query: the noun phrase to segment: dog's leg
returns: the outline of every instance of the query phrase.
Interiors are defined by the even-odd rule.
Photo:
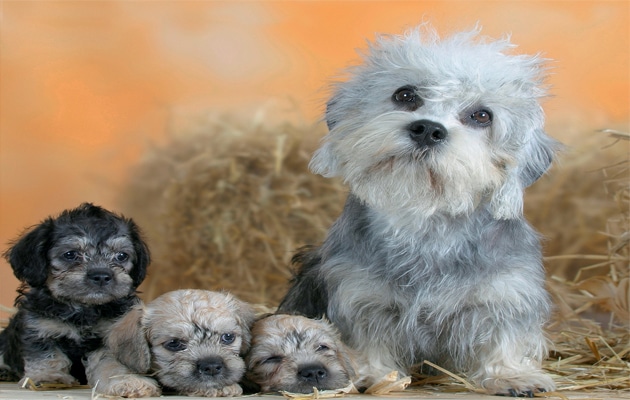
[[[447,347],[456,363],[456,368],[467,373],[472,380],[492,394],[513,396],[530,397],[537,393],[555,390],[552,378],[541,370],[541,363],[546,351],[546,342],[539,319],[516,311],[510,316],[510,310],[499,311],[500,305],[495,307],[480,307],[463,312],[453,323],[450,330]]]
[[[522,331],[517,334],[499,328],[493,334],[493,339],[479,348],[477,355],[478,363],[471,377],[491,394],[526,397],[532,397],[536,393],[553,391],[555,387],[552,378],[541,370],[539,353],[541,348],[545,348],[543,335],[538,328],[533,327],[526,331]]]
[[[2,357],[2,355],[0,355],[0,381],[7,382],[11,382],[18,381],[19,379],[19,375],[3,362]]]
[[[19,383],[21,387],[28,378],[36,384],[47,383],[58,383],[71,385],[77,383],[76,378],[69,374],[72,361],[60,350],[55,348],[50,351],[25,355],[24,360],[24,374]]]
[[[157,383],[154,379],[136,374],[120,363],[110,354],[105,350],[101,349],[94,352],[89,355],[85,366],[89,385],[95,388],[95,392],[110,396],[117,396],[133,398],[146,397],[157,397],[161,395],[161,390]]]
[[[389,348],[375,341],[369,341],[364,344],[358,346],[358,353],[364,362],[358,367],[358,378],[354,383],[357,388],[363,390],[368,388],[374,384],[380,381],[393,371],[397,371],[402,375],[407,375],[408,371],[396,363],[396,357],[391,352]]]

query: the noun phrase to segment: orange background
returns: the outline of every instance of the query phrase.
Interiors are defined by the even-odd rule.
[[[173,125],[197,115],[229,113],[249,120],[261,115],[267,120],[298,119],[314,122],[320,115],[328,80],[357,57],[355,51],[377,32],[397,33],[422,21],[429,21],[441,32],[471,28],[478,21],[487,36],[497,37],[508,31],[521,52],[541,53],[555,60],[551,82],[554,96],[545,103],[549,133],[571,145],[600,128],[628,129],[629,105],[629,3],[625,1],[486,1],[350,2],[58,1],[1,1],[0,52],[0,242],[3,248],[26,227],[86,200],[115,210],[130,167],[138,161],[147,146],[164,141]],[[12,305],[17,283],[8,265],[0,261],[0,304]]]

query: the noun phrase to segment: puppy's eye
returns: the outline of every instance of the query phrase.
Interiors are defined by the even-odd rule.
[[[275,355],[267,358],[263,360],[261,364],[274,364],[279,363],[284,359],[282,358],[284,357]]]
[[[78,252],[76,251],[67,251],[69,252],[65,252],[62,256],[65,260],[72,261],[73,261],[77,260],[78,256]]]
[[[230,333],[223,333],[221,337],[221,343],[227,345],[233,343],[236,337],[234,334]]]
[[[395,91],[392,97],[392,101],[396,104],[410,111],[415,111],[421,104],[422,106],[422,101],[416,93],[416,88],[409,86],[403,86]]]
[[[477,124],[481,126],[488,126],[491,124],[492,120],[492,114],[488,111],[483,109],[481,110],[476,111],[470,115],[470,118]]]
[[[116,261],[120,262],[124,262],[128,260],[129,259],[129,255],[128,254],[123,252],[118,252],[115,257]]]
[[[331,349],[326,345],[321,344],[317,347],[316,351],[319,352],[321,352],[326,351]]]
[[[184,350],[187,348],[186,343],[178,339],[170,339],[170,340],[164,343],[163,346],[165,349],[174,352],[176,352]]]

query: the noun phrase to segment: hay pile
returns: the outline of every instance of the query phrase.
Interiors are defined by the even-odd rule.
[[[610,151],[600,150],[597,154],[607,156],[599,159],[599,167],[595,168],[600,186],[596,193],[602,193],[600,202],[583,207],[585,213],[592,212],[595,217],[599,211],[599,223],[585,227],[580,232],[583,243],[594,237],[603,243],[599,246],[577,247],[574,255],[566,251],[547,258],[547,263],[552,266],[559,261],[570,267],[557,271],[551,270],[549,286],[557,308],[556,315],[548,328],[553,346],[546,368],[553,374],[561,389],[565,390],[596,389],[630,391],[630,163],[628,147],[630,143],[630,134],[622,132],[608,130],[601,133],[609,135]],[[572,271],[572,266],[575,273],[567,278],[558,273]],[[592,247],[592,252],[580,251]],[[582,265],[578,269],[576,263]]]
[[[149,276],[141,288],[147,301],[166,291],[184,287],[229,290],[245,300],[273,307],[285,293],[290,277],[290,258],[298,247],[319,242],[340,212],[346,196],[346,189],[340,182],[316,176],[308,171],[307,164],[325,130],[321,125],[303,126],[285,124],[272,127],[223,119],[214,119],[173,134],[167,146],[152,149],[134,172],[131,187],[123,201],[123,211],[137,221],[146,233],[154,256]],[[618,132],[599,133],[599,146],[585,140],[583,148],[569,149],[560,164],[527,191],[526,216],[544,236],[550,289],[557,305],[557,311],[549,328],[553,346],[545,367],[554,376],[561,390],[595,389],[630,391],[629,299],[628,214],[630,187],[627,144],[629,135]],[[442,390],[471,390],[465,379],[446,375],[438,378],[415,377],[416,382],[431,383]],[[621,142],[604,149],[603,141],[610,144],[615,138]]]
[[[291,275],[290,260],[296,249],[306,244],[320,242],[342,207],[347,193],[339,182],[310,174],[307,167],[312,151],[324,133],[322,126],[296,126],[288,124],[268,127],[253,123],[245,124],[225,119],[203,121],[183,132],[176,133],[167,145],[150,151],[134,172],[131,187],[123,201],[123,211],[136,220],[146,234],[153,256],[148,278],[141,287],[146,300],[152,299],[165,291],[182,288],[225,289],[250,302],[275,306],[287,290]]]

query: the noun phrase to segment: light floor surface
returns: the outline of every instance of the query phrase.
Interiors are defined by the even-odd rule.
[[[16,383],[0,383],[0,399],[21,400],[47,399],[70,400],[103,400],[122,399],[117,397],[93,396],[91,388],[36,391],[20,388]],[[347,394],[342,397],[357,400],[374,400],[378,399],[397,400],[430,399],[441,400],[491,400],[508,399],[508,397],[502,397],[483,395],[471,392],[447,393],[431,390],[408,389],[401,392],[393,392],[389,394],[380,396],[361,394]],[[578,392],[562,392],[558,394],[548,394],[548,396],[535,398],[579,400],[587,400],[630,399],[630,392],[602,391],[586,392],[580,391]],[[234,398],[234,400],[241,399],[261,398],[261,400],[281,400],[285,398],[280,395],[254,395]],[[161,397],[166,400],[175,400],[194,399],[194,397],[165,395]]]

